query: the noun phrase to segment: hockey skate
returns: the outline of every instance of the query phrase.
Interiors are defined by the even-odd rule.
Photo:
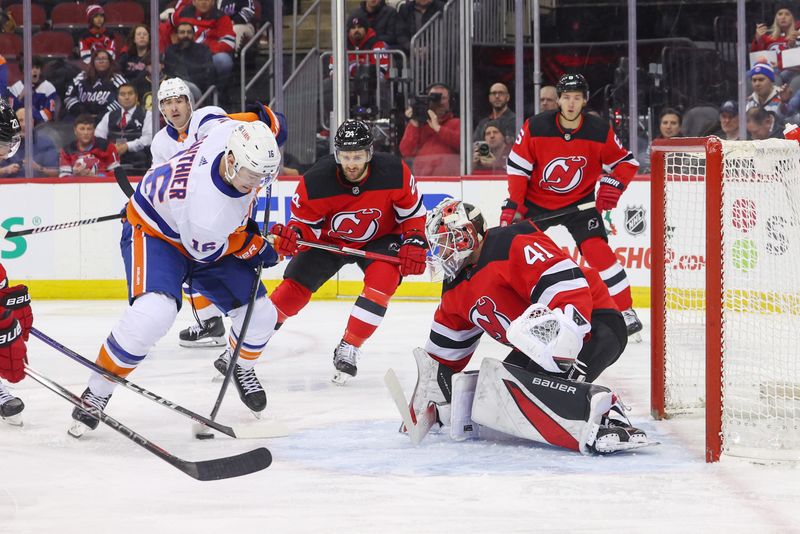
[[[72,412],[72,416],[74,420],[72,425],[67,432],[71,437],[79,438],[84,435],[87,430],[95,430],[99,424],[99,419],[81,409],[76,407]],[[100,411],[104,410],[111,396],[112,395],[104,396],[96,395],[87,387],[82,394],[81,398],[84,404],[96,409]]]
[[[254,368],[246,369],[238,364],[236,364],[233,376],[234,383],[242,401],[258,420],[261,418],[261,412],[266,408],[267,402],[266,394],[255,373]]]
[[[0,417],[6,422],[14,426],[22,426],[23,424],[21,413],[24,409],[24,404],[22,400],[10,394],[0,382]]]
[[[630,308],[621,312],[623,316],[627,329],[627,333],[631,341],[638,343],[642,342],[641,332],[643,328],[642,324],[633,308]]]
[[[331,381],[338,385],[344,385],[350,377],[355,377],[357,373],[357,361],[361,355],[360,349],[342,340],[334,352],[333,361],[336,371]]]
[[[649,440],[645,432],[632,426],[624,412],[626,408],[615,394],[613,404],[608,412],[602,417],[600,425],[597,427],[594,439],[588,446],[589,450],[597,454],[605,455],[660,444]]]
[[[226,342],[225,337],[225,328],[221,316],[217,316],[208,319],[199,324],[191,326],[183,330],[179,334],[179,345],[184,347],[193,348],[213,348],[225,346]]]
[[[228,365],[230,358],[230,354],[228,350],[225,350],[214,362],[214,366],[217,371],[224,377],[227,373]]]

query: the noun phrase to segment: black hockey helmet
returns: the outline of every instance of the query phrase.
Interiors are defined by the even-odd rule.
[[[5,149],[0,152],[0,156],[4,159],[8,158],[14,155],[18,149],[21,141],[20,132],[20,124],[13,109],[7,103],[4,99],[0,98],[0,149]]]
[[[339,161],[338,152],[363,150],[367,151],[369,162],[373,154],[373,144],[374,138],[371,127],[363,121],[356,119],[347,119],[341,124],[336,133],[334,139],[335,157],[338,164]]]
[[[587,82],[583,75],[579,74],[563,74],[557,83],[556,88],[558,96],[560,97],[562,93],[572,91],[579,91],[583,93],[584,97],[588,99],[589,87]]]

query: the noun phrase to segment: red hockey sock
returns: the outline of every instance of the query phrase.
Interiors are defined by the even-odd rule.
[[[386,312],[389,301],[396,290],[400,280],[399,270],[397,266],[375,260],[365,270],[364,289],[356,301],[352,309],[343,338],[344,341],[360,348],[365,340],[371,336],[380,324]]]
[[[276,325],[276,329],[280,327],[287,318],[295,315],[309,302],[312,295],[311,291],[294,280],[288,279],[284,279],[272,293],[269,297],[278,312],[278,320]]]
[[[601,277],[608,288],[611,296],[620,311],[632,308],[632,299],[629,281],[623,267],[619,264],[615,255],[606,241],[598,237],[592,237],[580,244],[580,249],[588,264],[598,271]]]

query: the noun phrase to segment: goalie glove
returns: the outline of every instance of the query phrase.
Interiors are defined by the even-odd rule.
[[[562,310],[557,308],[552,310],[541,304],[533,304],[509,324],[506,333],[507,340],[542,368],[547,371],[555,373],[563,373],[571,368],[583,346],[583,338],[586,333],[581,330],[589,330],[588,322],[582,327],[569,318]],[[573,307],[568,305],[568,312]]]

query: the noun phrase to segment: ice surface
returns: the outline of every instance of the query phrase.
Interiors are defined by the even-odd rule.
[[[616,389],[632,409],[631,420],[663,445],[612,457],[584,457],[567,451],[526,443],[452,442],[443,434],[430,434],[417,449],[398,431],[399,417],[381,379],[387,368],[394,367],[408,394],[417,378],[411,350],[425,341],[435,302],[392,302],[383,325],[365,346],[357,377],[343,387],[331,384],[332,354],[344,328],[352,301],[313,302],[276,334],[256,369],[268,392],[268,411],[284,420],[292,430],[290,437],[266,440],[235,440],[219,435],[209,442],[192,439],[191,421],[119,387],[106,410],[111,415],[181,458],[199,460],[235,454],[263,445],[270,449],[275,460],[269,469],[246,477],[216,482],[197,482],[102,425],[79,441],[66,436],[72,406],[28,378],[12,390],[26,402],[22,429],[0,424],[0,528],[7,533],[239,533],[254,532],[688,532],[800,532],[800,467],[789,465],[757,465],[729,457],[714,466],[703,463],[703,427],[701,419],[675,419],[657,423],[649,418],[649,344],[630,345],[620,360],[597,381]],[[217,350],[179,348],[176,334],[193,320],[185,306],[176,324],[129,379],[179,404],[207,415],[219,390],[212,365]],[[34,303],[36,327],[91,360],[126,304],[119,301],[38,301]],[[29,346],[31,366],[79,394],[84,388],[89,371],[32,337]],[[231,387],[218,419],[226,425],[254,421]],[[503,357],[505,348],[485,338],[469,368],[478,368],[482,356]]]

